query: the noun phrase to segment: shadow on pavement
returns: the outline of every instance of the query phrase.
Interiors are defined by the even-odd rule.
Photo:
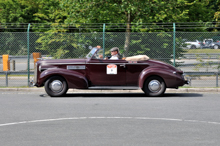
[[[80,98],[78,97],[85,98],[103,98],[107,97],[114,98],[160,98],[181,97],[181,98],[188,97],[203,97],[203,94],[195,93],[165,93],[164,96],[160,97],[148,97],[143,93],[69,93],[64,96],[60,97],[51,97],[54,98]],[[43,94],[39,96],[43,97],[50,97],[50,96],[46,94]]]

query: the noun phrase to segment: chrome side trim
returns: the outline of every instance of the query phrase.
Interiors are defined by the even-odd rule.
[[[42,65],[69,65],[84,64],[96,64],[100,65],[113,64],[119,65],[123,64],[128,65],[126,64],[131,65],[150,65],[147,63],[122,63],[124,62],[120,63],[111,62],[105,63],[90,63],[82,62],[79,62],[75,63],[42,63]]]
[[[106,90],[136,90],[141,89],[137,86],[92,86],[87,89],[96,90],[101,90],[99,89]]]
[[[95,64],[100,65],[106,65],[111,64],[122,65],[126,64],[124,65],[150,65],[147,63],[118,63],[110,62],[108,63],[86,63],[88,64],[92,64],[90,65],[94,64],[95,66]]]
[[[135,65],[150,65],[147,63],[126,63],[124,64]]]
[[[67,66],[67,69],[72,70],[85,70],[86,68],[86,66],[84,65],[81,65],[77,66]]]
[[[73,63],[75,62],[71,63],[43,63],[43,65],[65,65],[78,64],[86,64],[86,62],[79,62]]]

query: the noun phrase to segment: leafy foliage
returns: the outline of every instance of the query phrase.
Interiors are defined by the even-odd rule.
[[[81,56],[88,51],[87,47],[99,45],[103,42],[101,33],[94,33],[94,31],[99,32],[103,29],[91,29],[96,25],[104,23],[109,23],[108,33],[105,39],[107,49],[111,47],[113,43],[120,42],[118,45],[121,49],[121,53],[125,56],[131,55],[131,52],[148,54],[153,57],[157,54],[157,58],[161,58],[162,55],[171,56],[173,52],[172,49],[172,33],[164,33],[164,30],[158,33],[152,33],[160,30],[154,28],[158,26],[158,23],[171,22],[197,22],[212,21],[215,12],[215,18],[218,19],[218,14],[216,5],[219,4],[219,0],[107,0],[103,1],[97,0],[67,0],[63,1],[57,0],[0,0],[0,23],[12,23],[12,29],[7,31],[19,31],[17,30],[13,30],[13,27],[18,27],[22,23],[33,23],[31,27],[31,31],[48,32],[43,34],[39,32],[38,39],[35,35],[35,38],[37,45],[33,46],[37,49],[51,54],[56,58],[68,58],[68,54],[72,53]],[[19,42],[24,45],[26,40],[11,36],[12,37],[5,42]],[[1,50],[3,52],[16,48],[18,46],[7,46],[3,43]],[[120,32],[125,32],[127,33],[117,34],[111,32],[116,31],[120,28],[122,24],[125,25],[124,29],[120,29]],[[176,47],[177,56],[181,55],[182,49],[178,47]],[[147,28],[142,27],[147,23],[153,24]],[[93,32],[86,35],[75,32]],[[152,32],[150,33],[138,33],[134,34],[133,32]],[[86,23],[90,23],[92,25],[83,25]],[[201,32],[206,30],[197,29]],[[81,30],[82,26],[86,29]],[[21,46],[23,49],[25,46]]]
[[[79,57],[81,58],[85,56],[88,52],[88,50],[85,45],[88,42],[83,40],[85,40],[85,36],[79,34],[69,33],[71,34],[65,33],[41,33],[40,35],[39,33],[39,38],[36,42],[40,44],[41,44],[37,49],[41,50],[46,51],[54,57],[54,58],[59,59],[66,58]],[[74,55],[74,56],[71,55],[75,54]]]

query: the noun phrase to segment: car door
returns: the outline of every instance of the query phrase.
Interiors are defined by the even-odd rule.
[[[92,59],[88,61],[86,65],[87,78],[89,81],[90,86],[125,86],[126,84],[126,69],[125,65],[127,61],[123,60],[110,60],[96,59]]]

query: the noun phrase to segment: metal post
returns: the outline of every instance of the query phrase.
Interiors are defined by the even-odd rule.
[[[28,85],[29,87],[30,77],[30,57],[29,44],[29,35],[30,27],[30,23],[28,24],[27,35],[27,46],[28,60]]]
[[[216,87],[218,87],[218,71],[216,74]]]
[[[5,72],[6,76],[6,87],[8,87],[8,71]]]
[[[12,60],[12,70],[15,71],[15,60]]]
[[[103,25],[103,58],[105,58],[105,22]]]
[[[175,27],[175,23],[173,23],[173,65],[175,68],[175,34],[176,28]]]

